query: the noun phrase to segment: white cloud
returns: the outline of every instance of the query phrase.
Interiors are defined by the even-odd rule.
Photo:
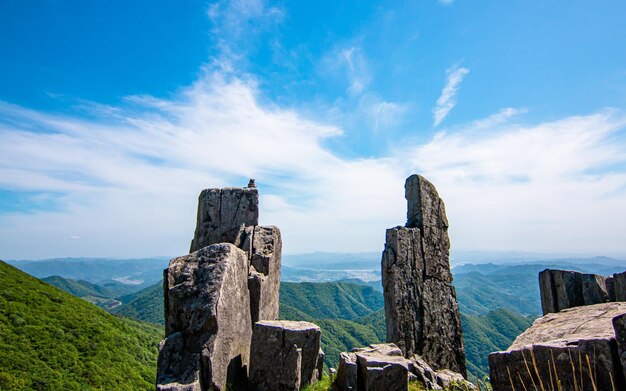
[[[130,98],[128,104],[112,107],[85,104],[88,116],[51,114],[4,103],[0,103],[0,188],[35,193],[37,209],[3,214],[0,220],[0,258],[37,258],[59,256],[127,256],[176,255],[186,252],[194,229],[197,193],[205,187],[244,186],[250,176],[256,178],[261,192],[261,224],[277,224],[283,232],[285,253],[320,251],[381,251],[386,228],[405,223],[404,178],[414,172],[425,174],[439,189],[448,209],[453,248],[623,254],[623,227],[626,223],[626,114],[611,110],[527,126],[515,120],[524,110],[506,107],[494,115],[439,133],[424,144],[404,139],[390,141],[397,146],[389,156],[380,158],[343,158],[325,146],[329,139],[342,137],[341,129],[303,117],[297,111],[260,105],[256,83],[212,72],[167,101],[146,96]],[[399,108],[380,99],[377,108],[381,121]],[[48,202],[55,205],[47,211],[40,207]],[[81,240],[57,240],[76,236]]]
[[[451,223],[453,241],[457,248],[504,250],[524,250],[596,255],[601,254],[626,255],[621,237],[626,219],[626,146],[624,139],[626,116],[620,112],[608,110],[591,115],[567,117],[561,120],[529,126],[488,119],[475,122],[452,133],[441,133],[427,144],[415,147],[408,153],[413,169],[423,173],[436,183],[445,200]],[[512,113],[518,110],[507,110],[503,113]],[[495,116],[502,117],[503,112]]]
[[[446,71],[447,77],[446,84],[443,89],[439,98],[437,99],[436,106],[433,110],[433,123],[435,127],[439,126],[455,106],[457,102],[456,97],[460,85],[464,78],[469,72],[468,68],[454,66]]]
[[[438,0],[439,3],[444,5],[449,6],[453,4],[454,2],[454,0]]]

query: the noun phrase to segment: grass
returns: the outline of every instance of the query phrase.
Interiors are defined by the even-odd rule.
[[[544,383],[545,373],[540,373],[535,356],[531,349],[529,359],[522,353],[525,368],[532,384],[527,387],[521,375],[517,373],[519,381],[523,388],[520,389],[516,388],[514,379],[509,368],[507,370],[512,391],[527,391],[531,390],[536,391],[583,391],[585,388],[585,383],[590,384],[593,391],[598,391],[597,380],[597,371],[595,371],[588,354],[582,354],[579,352],[578,357],[573,357],[570,351],[568,352],[573,384],[565,388],[556,367],[556,362],[552,353],[548,363],[548,382]],[[611,391],[616,391],[614,380],[610,374]],[[595,362],[595,356],[593,361]]]

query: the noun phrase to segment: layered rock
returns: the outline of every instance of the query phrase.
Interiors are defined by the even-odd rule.
[[[596,304],[617,301],[626,301],[626,272],[607,277],[599,275],[581,273],[573,271],[547,269],[539,273],[539,281],[543,314],[558,312],[565,309],[578,306]]]
[[[437,390],[449,386],[454,382],[464,383],[466,389],[473,388],[471,384],[465,381],[462,375],[446,369],[438,371],[433,370],[423,358],[417,355],[413,355],[408,359],[403,356],[403,352],[394,344],[375,344],[365,348],[353,349],[351,353],[344,352],[340,354],[340,362],[332,388],[337,391],[369,391],[388,390],[407,391],[409,380],[418,380],[429,389]]]
[[[191,243],[190,253],[209,245],[217,243],[234,243],[242,226],[257,226],[259,212],[258,203],[258,190],[251,180],[252,187],[240,188],[229,187],[221,189],[217,188],[206,189],[201,192],[198,200],[197,223],[194,237]]]
[[[555,389],[555,380],[559,379],[562,389],[591,390],[626,389],[626,381],[616,338],[616,330],[620,341],[624,336],[622,314],[626,313],[626,302],[599,304],[569,308],[557,313],[550,313],[535,321],[531,327],[517,338],[507,351],[489,354],[490,380],[494,390],[519,390],[534,384],[537,390],[542,384],[547,389]],[[620,316],[619,320],[613,321],[616,316]]]
[[[407,222],[406,227],[396,227],[387,230],[385,248],[382,258],[382,279],[384,290],[387,336],[387,342],[395,343],[403,352],[404,357],[409,357],[415,354],[422,356],[435,370],[448,369],[466,375],[466,365],[459,309],[449,264],[449,251],[448,224],[444,204],[433,185],[420,175],[413,175],[406,180],[405,189],[405,196],[408,202]]]
[[[252,330],[248,286],[248,259],[243,251],[231,244],[222,243],[208,246],[186,256],[172,259],[164,274],[164,282],[166,339],[161,345],[158,365],[157,390],[193,390],[200,389],[225,390],[228,384],[240,389],[245,388]]]
[[[255,323],[251,349],[250,374],[250,389],[258,391],[287,390],[298,390],[321,379],[324,355],[320,348],[321,329],[316,325],[308,322],[290,321],[261,321]]]

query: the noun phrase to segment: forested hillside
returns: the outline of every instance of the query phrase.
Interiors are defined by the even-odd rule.
[[[121,390],[154,390],[158,344],[162,337],[161,328],[112,315],[101,309],[24,273],[5,263],[0,261],[0,390],[79,390],[86,389]]]

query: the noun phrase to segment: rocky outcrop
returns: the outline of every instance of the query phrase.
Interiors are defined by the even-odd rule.
[[[539,273],[539,281],[543,314],[554,313],[572,307],[618,301],[626,301],[626,272],[607,277],[599,275],[581,273],[573,271],[547,269]]]
[[[235,241],[236,245],[240,247],[248,254],[250,262],[248,284],[250,295],[252,323],[262,320],[273,320],[278,318],[279,303],[278,298],[280,283],[280,277],[282,242],[280,231],[277,227],[271,226],[265,227],[258,226],[254,227],[242,227]]]
[[[280,273],[282,243],[279,229],[273,226],[265,227],[258,226],[258,192],[252,179],[247,188],[208,189],[201,192],[199,199],[197,226],[189,255],[173,259],[164,273],[164,289],[166,338],[160,347],[157,376],[157,390],[224,390],[226,386],[234,390],[245,390],[247,386],[252,331],[252,325],[259,320],[275,320],[278,316]]]
[[[250,369],[250,389],[258,391],[287,390],[298,390],[321,379],[323,360],[324,356],[320,348],[320,340],[321,332],[318,326],[309,322],[289,321],[260,321],[255,324],[252,341]]]
[[[245,388],[252,330],[248,289],[248,259],[243,251],[231,244],[221,243],[203,248],[189,255],[172,259],[164,277],[166,337],[160,348],[157,386],[157,390],[176,390],[199,389],[225,390],[228,383],[236,388]]]
[[[452,382],[464,383],[468,389],[473,387],[470,383],[466,382],[461,374],[446,369],[438,371],[433,370],[423,358],[417,355],[413,355],[408,359],[403,356],[403,352],[394,344],[375,344],[365,348],[353,349],[351,353],[344,352],[340,354],[340,362],[332,388],[337,391],[367,391],[390,390],[407,391],[409,380],[419,380],[427,389],[438,390],[450,386]]]
[[[197,223],[194,237],[191,243],[190,253],[209,245],[217,243],[234,243],[242,226],[258,226],[258,191],[252,180],[253,187],[239,188],[230,187],[221,189],[215,188],[203,190],[199,196],[198,202]]]
[[[406,180],[405,189],[405,196],[408,202],[407,223],[405,227],[396,227],[387,230],[385,247],[382,258],[382,279],[384,291],[387,337],[387,342],[395,343],[403,352],[404,357],[410,357],[415,354],[422,356],[435,370],[448,369],[466,375],[466,365],[459,309],[449,264],[449,251],[448,224],[444,204],[433,185],[420,175],[413,175]]]
[[[530,328],[518,337],[507,351],[489,354],[490,380],[494,390],[519,390],[531,386],[535,388],[556,389],[555,384],[557,377],[563,390],[616,390],[626,389],[624,369],[620,360],[620,349],[616,340],[624,340],[622,314],[626,313],[626,302],[599,304],[569,308],[557,313],[550,313],[536,320]]]

